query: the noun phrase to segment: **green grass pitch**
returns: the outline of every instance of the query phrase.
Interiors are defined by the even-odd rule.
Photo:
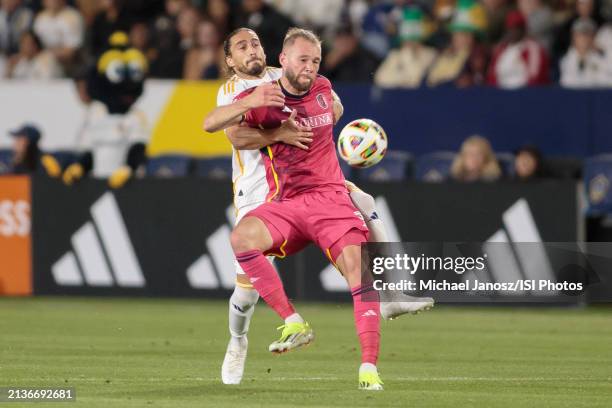
[[[0,299],[0,386],[39,387],[76,387],[77,403],[7,403],[7,407],[182,407],[361,407],[612,407],[612,310],[608,308],[570,309],[544,309],[437,307],[429,312],[382,323],[382,347],[379,366],[386,390],[380,393],[357,391],[359,355],[350,304],[297,304],[298,310],[313,324],[317,337],[315,343],[305,349],[278,356],[267,353],[268,343],[276,338],[279,321],[263,303],[258,304],[251,329],[249,355],[245,376],[240,386],[223,386],[220,381],[220,367],[227,340],[227,302],[190,300],[48,298],[18,299]]]

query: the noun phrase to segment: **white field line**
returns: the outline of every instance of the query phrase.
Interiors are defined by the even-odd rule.
[[[426,382],[530,382],[565,381],[590,382],[612,382],[612,378],[569,377],[395,377],[387,379],[393,381]],[[106,377],[68,377],[70,383],[79,382],[103,382],[110,379],[113,383],[146,381],[147,382],[166,382],[170,380],[202,382],[220,382],[220,377],[195,377],[173,378],[166,377],[162,378],[157,377],[128,379],[124,378],[116,378],[112,376]],[[343,381],[348,379],[348,377],[279,377],[262,374],[256,377],[247,377],[244,383],[248,383],[250,378],[254,378],[258,381]],[[58,378],[37,378],[30,380],[41,381],[58,382]]]

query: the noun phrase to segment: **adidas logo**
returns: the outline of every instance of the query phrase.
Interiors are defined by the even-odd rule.
[[[487,270],[477,276],[472,272],[464,274],[464,280],[469,280],[477,279],[482,282],[510,282],[522,279],[533,280],[545,280],[556,281],[552,266],[528,203],[525,199],[521,198],[505,211],[502,216],[503,227],[494,233],[483,246],[483,253],[487,254]],[[530,294],[541,296],[553,296],[559,293],[554,291],[534,291]],[[500,295],[522,295],[526,292],[508,292],[500,291]],[[499,245],[503,243],[508,245]]]
[[[242,308],[233,303],[232,304],[232,305],[238,312],[245,313],[245,310]]]
[[[203,254],[188,268],[186,273],[188,281],[191,287],[195,289],[233,289],[235,285],[236,274],[235,269],[236,262],[230,242],[231,227],[234,223],[235,219],[234,206],[229,206],[226,210],[226,216],[228,223],[222,225],[211,235],[206,240],[205,245],[207,250],[207,254]]]
[[[87,222],[72,235],[71,240],[73,251],[69,251],[51,266],[51,271],[56,284],[63,286],[78,286],[111,287],[116,284],[121,287],[145,287],[145,280],[117,202],[112,192],[107,192],[98,199],[90,208],[92,220]]]
[[[377,314],[374,310],[370,309],[369,310],[362,314],[361,317],[364,317],[377,316]]]

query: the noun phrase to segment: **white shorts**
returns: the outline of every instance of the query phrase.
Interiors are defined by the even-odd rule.
[[[263,204],[263,202],[259,202],[244,206],[238,209],[236,213],[236,218],[235,225],[237,225],[242,218],[249,212],[254,209]],[[235,271],[237,275],[245,275],[245,273],[239,264],[235,259],[234,261],[235,267]],[[267,256],[267,258],[274,267],[274,262],[275,256]]]

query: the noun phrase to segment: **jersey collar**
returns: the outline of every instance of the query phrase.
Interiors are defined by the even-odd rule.
[[[296,95],[291,93],[284,88],[280,79],[276,81],[279,85],[284,95],[293,99],[301,99],[308,95],[310,92],[312,88],[312,85],[311,87],[307,92],[301,95]]]

